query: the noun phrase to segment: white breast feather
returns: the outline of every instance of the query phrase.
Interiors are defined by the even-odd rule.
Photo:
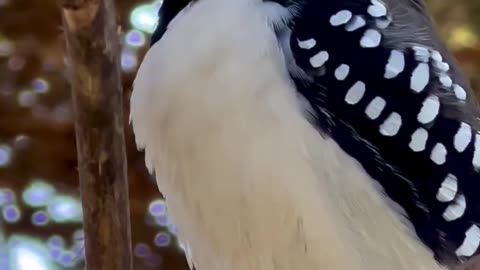
[[[282,53],[269,22],[274,14],[263,14],[258,0],[203,0],[194,5],[181,18],[177,18],[163,38],[150,49],[139,70],[131,99],[131,117],[138,147],[146,149],[146,166],[155,171],[159,187],[166,198],[169,213],[177,225],[179,237],[191,248],[192,258],[198,270],[323,270],[336,269],[382,270],[441,269],[434,262],[431,254],[414,236],[387,204],[373,182],[353,159],[348,156],[331,140],[323,139],[305,119],[293,85],[289,79]]]

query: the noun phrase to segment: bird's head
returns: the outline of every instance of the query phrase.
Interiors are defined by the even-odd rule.
[[[151,38],[151,45],[157,42],[163,36],[167,29],[168,24],[172,21],[175,16],[189,4],[198,0],[164,0],[158,12],[158,23],[156,28]]]
[[[151,38],[150,46],[151,46],[160,40],[167,30],[169,23],[184,9],[191,4],[203,0],[164,0],[158,12],[158,22],[155,30]],[[276,3],[285,7],[294,5],[306,1],[304,0],[244,0],[246,1],[269,2]],[[421,1],[419,0],[410,0],[413,1]]]

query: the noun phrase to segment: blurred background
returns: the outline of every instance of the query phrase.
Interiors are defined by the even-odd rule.
[[[65,49],[60,16],[55,0],[0,0],[0,270],[47,270],[84,269],[84,259],[81,204],[79,198],[76,158],[70,91],[65,72]],[[175,229],[165,214],[164,203],[152,179],[146,172],[141,154],[135,150],[131,128],[127,125],[130,201],[135,270],[150,269],[188,269],[183,257],[182,248],[175,239]],[[480,0],[429,0],[428,4],[437,22],[441,34],[471,80],[474,89],[480,89],[480,24]],[[153,2],[116,0],[118,19],[122,29],[122,45],[121,60],[126,109],[135,72],[147,48],[148,40],[157,20],[156,13],[162,2]]]

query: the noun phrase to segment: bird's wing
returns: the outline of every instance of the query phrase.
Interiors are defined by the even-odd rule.
[[[315,123],[320,130],[335,140],[342,149],[360,162],[366,171],[383,186],[386,194],[404,208],[420,239],[433,250],[438,261],[451,265],[467,260],[479,252],[480,236],[480,140],[477,102],[451,57],[437,36],[419,1],[410,0],[417,8],[391,1],[386,3],[375,0],[359,0],[355,1],[312,1],[305,4],[293,24],[289,43],[290,51],[285,53],[292,56],[295,67],[291,73],[298,90],[311,104],[316,115]]]

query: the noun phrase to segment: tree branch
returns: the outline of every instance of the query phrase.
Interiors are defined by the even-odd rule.
[[[69,61],[69,70],[72,87],[78,161],[84,220],[86,257],[86,269],[91,270],[131,270],[132,266],[127,173],[124,130],[123,123],[122,92],[119,61],[119,40],[115,20],[113,0],[59,0],[64,24]]]

